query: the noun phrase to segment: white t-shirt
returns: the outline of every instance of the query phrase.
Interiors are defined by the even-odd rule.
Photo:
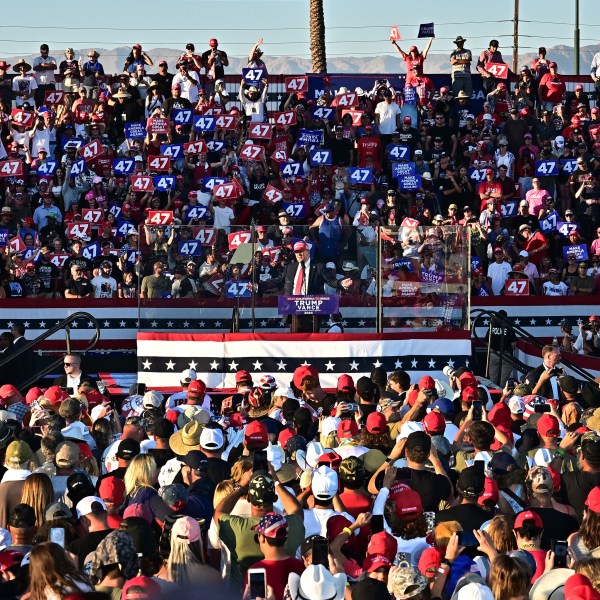
[[[568,295],[569,288],[565,283],[561,281],[554,285],[551,281],[546,281],[543,285],[543,295],[550,296],[564,296]]]
[[[492,281],[492,290],[495,295],[500,295],[501,292],[509,273],[513,269],[509,263],[503,261],[502,263],[491,263],[488,268],[488,276]]]
[[[222,208],[217,205],[213,207],[214,213],[214,226],[219,229],[223,229],[226,233],[230,233],[230,228],[231,222],[235,219],[235,215],[233,211],[230,207],[226,206]]]
[[[188,99],[193,104],[197,104],[199,95],[198,92],[198,85],[193,85],[189,80],[194,80],[197,84],[199,83],[198,74],[194,71],[188,71],[188,75],[185,79],[179,72],[173,77],[172,86],[179,84],[181,87],[181,96]]]
[[[320,535],[327,538],[327,522],[333,515],[342,515],[352,522],[355,520],[351,515],[345,512],[340,513],[332,509],[315,508],[311,509],[305,509],[304,512],[305,538],[309,537],[312,535]]]
[[[401,113],[400,107],[394,102],[388,103],[386,100],[378,103],[375,109],[375,114],[379,116],[379,128],[380,134],[390,135],[397,129],[396,116]]]
[[[105,278],[105,277],[99,275],[94,277],[90,282],[94,289],[94,298],[112,298],[116,296],[117,290],[117,284],[116,280],[112,277]]]
[[[36,78],[39,85],[44,85],[53,84],[56,82],[55,78],[54,71],[50,70],[45,70],[36,72]],[[54,63],[54,65],[58,65],[56,58],[49,55],[45,58],[39,56],[33,59],[32,67],[34,68],[42,63]]]

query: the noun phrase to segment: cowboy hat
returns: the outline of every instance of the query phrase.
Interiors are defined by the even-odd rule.
[[[170,447],[175,454],[179,456],[184,456],[192,450],[199,450],[200,437],[203,427],[198,421],[193,420],[189,422],[181,429],[172,435],[169,440]]]
[[[106,124],[102,122],[98,121],[96,121],[85,125],[85,129],[88,135],[91,135],[91,130],[93,127],[97,127],[100,129],[100,133],[101,135],[105,133],[106,128]]]
[[[112,98],[117,99],[121,98],[126,99],[130,98],[131,96],[130,94],[124,91],[120,90],[120,91],[112,96]]]
[[[458,43],[467,41],[465,40],[467,39],[463,37],[459,35],[460,36],[457,36],[453,43]]]
[[[8,70],[9,69],[11,65],[6,62],[7,61],[2,60],[1,62],[0,60],[0,69]]]
[[[322,565],[309,565],[302,574],[301,576],[296,573],[290,573],[288,582],[291,598],[294,600],[309,598],[315,598],[331,600],[342,600],[344,596],[347,578],[345,574],[339,574],[333,575]]]
[[[462,99],[460,98],[468,99],[469,97],[464,90],[460,90],[456,96],[454,97],[457,99]]]
[[[26,71],[30,71],[31,69],[31,65],[26,62],[25,59],[20,59],[13,67],[13,71],[18,72],[19,72],[21,67],[25,67]]]
[[[157,81],[153,81],[146,87],[147,91],[149,91],[152,89],[158,88],[160,87]]]

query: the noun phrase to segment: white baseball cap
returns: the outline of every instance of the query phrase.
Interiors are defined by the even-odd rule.
[[[143,397],[142,403],[144,408],[159,408],[162,404],[164,397],[161,393],[154,390],[150,390],[145,393]]]
[[[188,383],[192,381],[197,379],[197,375],[195,370],[193,369],[186,369],[182,371],[180,381],[182,383]]]
[[[513,395],[508,402],[508,406],[512,414],[523,414],[525,411],[525,405],[523,400],[521,396]]]
[[[329,416],[324,419],[321,424],[321,434],[325,436],[329,435],[337,432],[337,428],[341,420],[336,417]]]
[[[199,443],[201,448],[209,450],[218,450],[224,447],[224,436],[222,430],[217,428],[207,428],[205,427],[202,431],[200,437]]]
[[[334,497],[338,490],[338,477],[336,472],[332,469],[324,465],[322,465],[312,473],[312,479],[311,488],[314,497],[319,500],[329,500]]]
[[[563,147],[565,143],[565,140],[563,136],[557,136],[555,139],[555,143],[557,147]]]
[[[291,387],[278,387],[273,394],[274,397],[283,397],[291,399],[297,399]]]
[[[418,431],[424,431],[423,425],[421,423],[413,421],[406,421],[401,427],[398,435],[396,441],[406,438],[412,433]]]
[[[97,507],[93,504],[100,504],[103,510],[107,511],[106,505],[102,499],[96,496],[87,496],[77,503],[76,508],[78,518],[85,516],[92,513]]]
[[[319,460],[320,456],[326,453],[325,449],[321,443],[313,440],[307,445],[306,456],[306,464],[310,467],[314,468]]]

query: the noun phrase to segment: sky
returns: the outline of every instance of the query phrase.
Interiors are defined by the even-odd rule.
[[[108,49],[140,42],[146,51],[158,47],[184,48],[186,43],[193,42],[197,49],[207,49],[210,37],[217,37],[221,48],[234,57],[246,55],[259,36],[264,39],[265,58],[282,55],[310,58],[308,0],[178,0],[174,2],[144,0],[140,2],[108,0],[96,3],[54,3],[55,11],[47,1],[29,0],[26,4],[8,1],[2,5],[3,18],[0,27],[0,58],[12,62],[22,54],[37,53],[40,43],[47,42],[55,56],[61,56],[67,46],[86,48],[95,46]],[[372,3],[355,0],[324,0],[327,49],[329,57],[365,56],[394,53],[388,37],[392,25],[398,25],[402,38],[401,45],[406,48],[415,43],[422,48],[424,40],[416,40],[419,23],[434,22],[437,35],[430,52],[446,54],[454,48],[452,41],[458,34],[467,38],[466,47],[478,53],[487,46],[491,38],[497,38],[506,58],[512,54],[514,0],[498,0],[491,2],[429,0],[411,8],[409,17],[404,18],[401,2],[387,0],[376,0]],[[520,0],[519,53],[536,51],[539,45],[550,46],[560,44],[572,46],[575,10],[573,1],[546,3],[551,9],[542,12],[538,2]],[[598,0],[574,0],[580,3],[581,46],[596,44],[600,35],[600,11],[593,11]]]

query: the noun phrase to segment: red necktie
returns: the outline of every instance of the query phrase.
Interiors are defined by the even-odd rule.
[[[300,295],[303,293],[304,277],[304,271],[302,263],[299,263],[299,270],[297,279],[294,293],[296,294],[294,295]]]

